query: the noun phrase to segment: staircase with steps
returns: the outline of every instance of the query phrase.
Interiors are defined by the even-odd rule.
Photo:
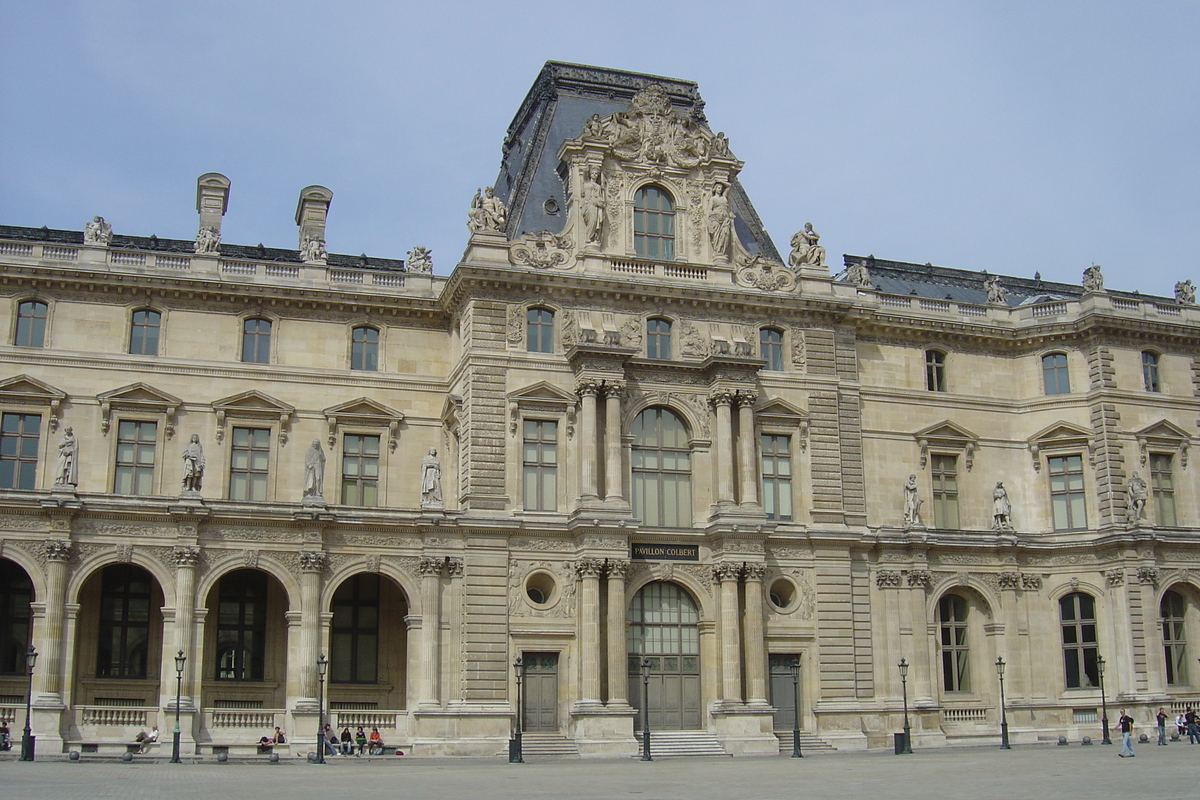
[[[801,731],[800,736],[801,752],[803,756],[833,754],[837,752],[835,748],[813,734]],[[774,732],[779,739],[780,749],[780,755],[791,755],[793,748],[793,735],[791,730]]]
[[[522,751],[523,757],[547,757],[578,758],[579,754],[574,741],[559,733],[523,733],[522,738]]]
[[[651,754],[653,758],[683,756],[728,756],[715,734],[702,730],[677,730],[675,731],[651,731]],[[642,737],[641,732],[636,732],[635,735],[641,747]]]

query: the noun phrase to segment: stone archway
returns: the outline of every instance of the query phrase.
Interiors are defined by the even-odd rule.
[[[684,588],[672,582],[656,581],[641,588],[630,603],[627,648],[630,704],[639,711],[635,724],[641,728],[643,709],[648,709],[651,729],[656,730],[689,730],[702,728],[701,682],[698,604]],[[643,658],[650,658],[650,678],[648,696],[643,703],[643,685],[640,666]]]

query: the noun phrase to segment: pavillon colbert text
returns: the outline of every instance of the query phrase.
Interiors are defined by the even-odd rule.
[[[633,560],[666,560],[699,561],[699,545],[673,545],[632,543],[632,556]]]

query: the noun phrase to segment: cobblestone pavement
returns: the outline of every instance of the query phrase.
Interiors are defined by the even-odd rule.
[[[932,797],[989,799],[1111,797],[1200,798],[1200,747],[1139,745],[1137,758],[1117,758],[1118,747],[1074,746],[1017,747],[1008,752],[990,748],[940,749],[901,756],[877,752],[802,758],[684,759],[579,761],[556,760],[510,765],[503,760],[443,759],[346,760],[319,767],[298,759],[279,763],[206,763],[175,765],[164,762],[84,761],[0,762],[0,786],[5,797],[64,800],[110,798],[125,800],[290,800],[303,797],[350,798],[354,800],[476,798],[499,800],[535,797],[648,800],[769,800],[774,799],[901,800]]]

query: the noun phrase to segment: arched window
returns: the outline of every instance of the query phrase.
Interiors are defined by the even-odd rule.
[[[151,309],[140,309],[133,312],[130,331],[129,354],[157,355],[161,320],[160,313]]]
[[[671,322],[665,319],[657,318],[647,319],[647,357],[652,359],[669,360],[671,356]]]
[[[33,600],[33,586],[29,575],[17,563],[0,558],[0,675],[26,675],[25,657],[30,645],[31,604]]]
[[[940,599],[938,607],[938,619],[940,631],[940,647],[944,690],[948,692],[964,692],[970,690],[968,635],[968,626],[967,622],[968,606],[967,601],[959,595],[947,594]]]
[[[633,514],[647,527],[688,527],[692,522],[690,479],[690,451],[687,431],[682,421],[672,412],[663,408],[649,408],[637,416],[632,427],[633,442],[631,451],[632,471]]]
[[[1187,669],[1185,625],[1186,604],[1183,596],[1174,591],[1166,591],[1160,603],[1160,610],[1167,685],[1188,684]]]
[[[134,565],[112,565],[105,568],[102,576],[96,675],[100,677],[121,678],[146,678],[152,590],[153,579],[145,569]]]
[[[935,392],[947,392],[946,386],[945,367],[945,353],[932,349],[925,352],[926,379],[927,390]]]
[[[374,683],[377,678],[377,660],[379,636],[380,580],[377,574],[357,574],[342,583],[334,594],[330,647],[331,656],[330,681],[342,683]]]
[[[359,326],[352,329],[351,370],[357,370],[374,371],[378,370],[378,352],[379,330],[369,326]]]
[[[760,333],[760,357],[766,362],[765,369],[776,371],[783,371],[783,333],[775,328],[761,328]]]
[[[1161,388],[1159,378],[1159,355],[1152,351],[1143,351],[1141,355],[1142,371],[1144,387],[1147,392],[1161,392]]]
[[[549,353],[553,351],[553,311],[545,308],[536,307],[527,309],[526,329],[527,351],[534,352]]]
[[[1065,353],[1052,353],[1042,356],[1042,364],[1045,392],[1048,395],[1069,393],[1070,389],[1067,362],[1067,357]]]
[[[1074,592],[1059,599],[1066,688],[1092,688],[1099,686],[1099,675],[1097,667],[1098,648],[1094,598],[1086,593]]]
[[[18,307],[14,341],[14,345],[29,347],[43,347],[48,311],[48,307],[46,303],[34,300],[28,300],[20,303]]]
[[[671,196],[659,186],[648,185],[636,190],[634,201],[634,235],[635,253],[640,257],[658,260],[671,260],[675,259],[674,244],[674,208]]]
[[[217,680],[262,681],[264,673],[268,580],[266,573],[252,569],[241,569],[221,577],[218,591],[219,609],[217,622],[216,675]]]
[[[699,651],[699,613],[694,599],[677,584],[666,582],[651,582],[641,589],[630,603],[627,643],[630,705],[637,709],[648,708],[651,727],[657,730],[697,729],[701,727],[700,663]],[[648,698],[642,703],[640,667],[642,658],[649,658],[654,681]]]
[[[250,318],[243,321],[242,361],[248,363],[269,363],[270,357],[270,341],[272,324],[270,320],[259,318]]]

